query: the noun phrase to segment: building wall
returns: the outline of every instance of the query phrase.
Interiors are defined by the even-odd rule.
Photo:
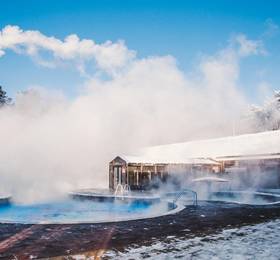
[[[216,169],[218,167],[214,165],[176,164],[162,164],[128,163],[118,156],[109,165],[109,189],[114,190],[118,183],[125,184],[129,184],[132,190],[145,190],[155,188],[162,184],[171,183],[182,185],[186,183],[191,183],[192,179],[206,176],[210,174],[215,174],[229,179],[233,189],[234,188],[280,188],[280,158],[272,159],[252,159],[244,160],[241,158],[229,160],[220,160],[221,166]]]
[[[253,160],[255,159],[247,160],[229,160],[223,162],[225,175],[231,180],[233,187],[238,188],[280,188],[280,158],[278,159],[263,159]]]
[[[212,174],[214,170],[214,165],[202,165],[180,164],[156,164],[134,163],[127,163],[119,157],[116,157],[109,165],[109,188],[114,191],[119,182],[121,185],[128,184],[132,190],[149,190],[154,188],[158,188],[159,186],[167,183],[172,184],[179,186],[184,185],[184,183],[190,182],[193,178],[205,176],[203,175],[208,174]]]

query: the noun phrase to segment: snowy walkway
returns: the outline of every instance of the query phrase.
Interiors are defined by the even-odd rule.
[[[246,226],[239,228],[229,229],[225,230],[220,234],[194,238],[185,240],[172,237],[168,237],[165,241],[159,241],[155,242],[149,246],[144,246],[137,248],[129,248],[124,252],[109,251],[105,254],[108,258],[119,259],[141,259],[145,258],[158,259],[172,259],[176,258],[189,259],[248,259],[261,259],[259,260],[279,259],[280,243],[280,219],[277,220],[250,226]]]

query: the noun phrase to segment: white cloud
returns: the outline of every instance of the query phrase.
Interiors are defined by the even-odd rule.
[[[236,42],[238,46],[237,45],[238,50],[238,54],[242,57],[252,55],[264,55],[267,53],[265,49],[264,50],[263,42],[260,40],[252,40],[248,39],[246,35],[242,34],[238,34],[234,39],[234,42]]]
[[[110,41],[100,44],[95,43],[93,40],[85,39],[81,39],[75,34],[69,35],[63,40],[47,36],[38,31],[30,30],[25,31],[16,26],[7,25],[9,26],[4,27],[0,33],[0,57],[5,54],[5,50],[9,49],[15,51],[16,53],[23,54],[33,57],[43,66],[48,66],[56,64],[56,60],[69,61],[73,62],[81,67],[81,64],[87,61],[94,60],[98,68],[112,74],[115,70],[123,67],[131,60],[135,57],[135,52],[128,49],[123,41],[119,41],[114,43]],[[54,59],[51,61],[45,61],[39,54],[44,51],[49,52]]]
[[[263,35],[266,36],[271,37],[275,35],[279,32],[279,26],[270,18],[269,18],[265,21],[265,25],[266,29]]]

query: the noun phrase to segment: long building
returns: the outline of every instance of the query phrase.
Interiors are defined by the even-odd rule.
[[[145,148],[141,150],[134,156],[118,156],[109,164],[109,182],[110,189],[115,189],[118,184],[126,184],[130,185],[131,189],[148,189],[157,186],[159,182],[163,183],[170,179],[174,180],[178,179],[188,181],[196,177],[212,174],[226,176],[240,185],[252,186],[256,186],[260,184],[266,186],[280,186],[280,130],[258,133],[195,141],[156,146]],[[182,178],[175,178],[178,176]]]
[[[177,181],[175,177],[185,175],[186,179],[190,178],[200,172],[207,172],[211,173],[214,171],[219,172],[221,164],[211,159],[205,158],[187,158],[183,160],[170,160],[158,159],[158,160],[134,156],[117,156],[114,160],[110,162],[109,169],[109,185],[110,189],[115,190],[118,184],[122,184],[123,185],[128,184],[132,190],[145,190],[157,187],[160,183],[166,183],[172,175],[173,181]]]

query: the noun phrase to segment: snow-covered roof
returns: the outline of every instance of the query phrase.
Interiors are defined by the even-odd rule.
[[[213,164],[218,163],[212,160],[223,159],[221,158],[227,159],[235,157],[247,157],[248,159],[257,158],[280,158],[280,130],[275,131],[270,131],[252,134],[248,134],[236,136],[232,136],[220,138],[195,141],[148,147],[141,150],[137,156],[120,156],[128,162],[141,163],[168,163],[201,164]]]
[[[192,180],[192,182],[229,182],[229,180],[227,179],[210,176],[206,176],[208,177],[197,178]]]
[[[265,155],[280,154],[280,130],[275,131],[271,131],[259,133],[225,137],[221,138],[211,139],[196,141],[185,142],[166,145],[156,146],[150,147],[143,149],[142,153],[147,157],[152,157],[156,156],[159,158],[173,158],[177,156],[181,158],[183,156],[186,158],[211,158],[237,156]]]
[[[246,160],[256,160],[273,159],[280,159],[280,153],[277,153],[273,154],[264,154],[250,155],[232,156],[228,156],[216,157],[216,160],[218,161],[222,161],[239,160],[239,161]]]
[[[219,163],[209,158],[189,158],[182,156],[171,157],[167,158],[165,157],[161,157],[147,156],[144,155],[140,156],[119,156],[128,163],[136,163],[155,164],[194,164],[199,165],[206,164],[215,165],[219,165]]]

